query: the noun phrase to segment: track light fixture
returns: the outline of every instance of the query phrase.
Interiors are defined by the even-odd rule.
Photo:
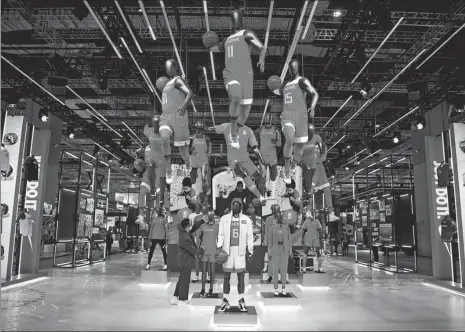
[[[422,130],[426,125],[426,121],[425,117],[418,115],[419,116],[415,116],[412,122],[412,130]]]
[[[48,115],[48,111],[46,110],[40,110],[38,115],[39,119],[43,122],[47,122],[49,117]]]
[[[67,130],[66,134],[70,139],[74,139],[75,138],[75,134],[73,129],[70,126]]]
[[[393,139],[393,143],[398,144],[400,142],[401,138],[401,133],[399,131],[395,131],[397,132],[394,132]]]

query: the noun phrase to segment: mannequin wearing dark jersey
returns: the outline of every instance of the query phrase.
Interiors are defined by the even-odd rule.
[[[173,180],[171,166],[171,150],[170,143],[171,135],[174,135],[174,145],[179,147],[180,154],[186,165],[186,174],[190,174],[191,166],[188,148],[190,141],[189,126],[188,128],[187,104],[192,100],[193,93],[182,77],[178,75],[178,64],[175,60],[171,59],[166,61],[165,65],[167,74],[169,79],[162,91],[162,108],[163,112],[161,116],[160,129],[160,133],[163,140],[163,154],[165,159],[166,171],[166,183],[171,184]]]
[[[282,219],[282,213],[279,204],[275,204],[271,206],[272,214],[266,218],[264,230],[264,245],[268,247],[268,235],[270,228],[278,223],[278,219]],[[264,267],[262,271],[263,273],[268,272],[268,282],[271,282],[273,278],[272,275],[273,268],[272,265],[273,263],[271,255],[268,255],[268,251],[264,258]]]
[[[279,296],[278,287],[279,282],[277,278],[280,273],[282,287],[281,294],[286,296],[285,286],[287,282],[286,277],[289,258],[292,254],[292,245],[290,237],[290,230],[288,226],[283,224],[282,218],[277,218],[277,224],[271,227],[267,235],[267,244],[268,254],[273,262],[273,278],[275,290],[274,295]]]
[[[225,67],[223,75],[227,91],[231,100],[229,110],[231,126],[231,133],[227,140],[234,148],[238,149],[240,145],[238,138],[238,126],[244,126],[249,114],[253,100],[253,70],[250,52],[251,46],[259,51],[259,60],[257,64],[263,74],[265,65],[266,50],[264,46],[253,31],[243,29],[243,16],[240,11],[234,10],[231,14],[231,19],[233,34],[229,37],[221,42],[217,45],[210,48],[211,52],[225,52]]]
[[[166,228],[168,224],[168,220],[164,216],[160,208],[152,217],[152,222],[150,228],[149,238],[151,241],[151,246],[149,251],[148,262],[147,267],[146,265],[146,270],[150,269],[150,266],[153,255],[155,248],[158,243],[162,251],[164,261],[164,265],[163,269],[166,270],[167,268],[167,263],[166,240],[167,236],[166,232]]]
[[[196,131],[191,140],[190,147],[192,170],[190,176],[192,180],[192,183],[196,183],[199,170],[202,181],[202,189],[205,199],[210,193],[210,182],[211,184],[210,174],[211,170],[210,169],[209,162],[211,150],[211,145],[210,138],[204,134],[201,130],[203,127],[203,122],[197,120],[195,124]]]
[[[193,236],[196,243],[198,246],[198,238],[197,233],[199,229],[208,219],[208,206],[200,204],[199,201],[195,206],[195,212],[189,215],[189,220],[191,221],[192,227],[189,233]],[[199,257],[195,257],[195,275],[192,279],[191,282],[198,282],[200,279],[200,261]]]
[[[276,149],[282,146],[281,136],[280,132],[272,125],[272,118],[271,114],[267,113],[265,117],[265,125],[258,129],[258,134],[260,145],[260,151],[262,155],[265,162],[265,168],[268,167],[270,171],[269,180],[269,186],[267,186],[267,192],[270,199],[274,199],[276,197],[275,192],[275,182],[277,175],[277,154]]]
[[[263,167],[257,168],[250,158],[247,148],[248,144],[252,148],[259,159],[262,166],[265,164],[262,156],[258,148],[258,143],[252,130],[246,126],[240,128],[238,135],[238,139],[241,143],[239,149],[234,149],[228,143],[227,148],[227,158],[230,168],[234,171],[236,175],[242,177],[246,186],[260,201],[264,205],[266,201],[255,184],[254,180],[251,178],[258,179],[263,183],[264,179],[263,177],[264,173]],[[210,131],[214,130],[219,134],[224,134],[226,141],[232,129],[230,122],[208,128]]]
[[[313,270],[316,272],[322,272],[321,251],[320,253],[321,245],[321,241],[320,243],[322,228],[321,223],[313,217],[313,213],[309,209],[305,216],[305,220],[302,227],[302,243],[304,246],[304,257],[302,267],[302,272],[306,273],[307,258],[311,250],[313,250],[316,252],[318,263],[318,268]]]
[[[291,168],[294,168],[300,160],[302,156],[304,145],[308,139],[307,133],[308,115],[312,118],[314,117],[315,108],[319,97],[317,92],[308,79],[300,76],[300,62],[294,59],[289,62],[289,70],[291,77],[291,81],[277,90],[273,91],[275,94],[284,96],[284,105],[281,117],[282,130],[285,137],[285,143],[283,149],[283,153],[285,160],[285,168],[284,181],[290,184],[291,176]],[[310,109],[307,112],[307,95],[312,97]],[[293,161],[290,160],[293,155]]]
[[[204,249],[204,253],[201,259],[203,271],[202,272],[202,288],[199,296],[205,296],[205,284],[207,279],[206,275],[209,270],[210,273],[210,287],[209,291],[206,295],[208,297],[213,297],[213,286],[215,279],[215,270],[216,262],[215,257],[217,246],[216,247],[219,228],[219,225],[215,222],[215,218],[214,211],[210,209],[208,212],[208,222],[202,224],[199,228],[197,232],[199,247]]]

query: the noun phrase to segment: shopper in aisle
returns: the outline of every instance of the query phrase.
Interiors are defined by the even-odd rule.
[[[302,268],[302,272],[306,273],[307,259],[308,256],[312,251],[316,252],[318,263],[318,268],[316,268],[315,263],[313,267],[315,272],[322,272],[321,259],[321,255],[320,251],[321,247],[321,237],[322,227],[320,222],[313,215],[312,211],[308,210],[306,213],[306,219],[303,224],[302,229],[302,242],[304,246],[304,254]]]
[[[146,271],[151,268],[151,259],[152,261],[154,251],[158,243],[162,251],[164,262],[163,270],[167,270],[167,263],[166,240],[166,228],[168,224],[167,218],[164,215],[162,209],[158,209],[152,217],[152,220],[150,228],[149,239],[151,240],[151,244],[148,257],[148,262],[146,267]]]
[[[106,249],[106,255],[109,256],[111,255],[111,247],[114,241],[113,238],[112,231],[112,227],[110,227],[107,232],[105,237]]]
[[[198,249],[195,244],[193,236],[189,233],[191,226],[189,219],[185,217],[179,225],[179,237],[177,258],[180,271],[179,279],[178,279],[173,297],[170,304],[189,304],[188,299],[189,295],[190,277],[193,266],[195,261],[195,257],[200,254]]]

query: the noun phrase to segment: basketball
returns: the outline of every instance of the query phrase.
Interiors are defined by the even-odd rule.
[[[274,75],[268,78],[267,84],[270,90],[273,91],[279,89],[281,86],[281,81],[280,77]]]
[[[283,224],[290,226],[295,225],[295,224],[297,220],[297,212],[292,209],[290,209],[282,212],[283,216]]]
[[[217,249],[217,251],[215,255],[215,259],[217,263],[222,264],[223,264],[227,261],[228,257],[228,254],[222,249]]]
[[[141,171],[144,169],[145,165],[145,163],[143,159],[136,159],[134,163],[134,166],[136,170],[140,172]]]
[[[161,93],[169,80],[167,77],[163,76],[161,77],[159,77],[156,82],[156,87]]]
[[[206,48],[210,48],[218,44],[219,40],[218,35],[213,31],[207,31],[203,36],[202,41],[203,39],[203,44],[204,44]]]

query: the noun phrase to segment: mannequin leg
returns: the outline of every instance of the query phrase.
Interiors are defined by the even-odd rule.
[[[272,268],[273,276],[273,280],[274,288],[277,289],[278,289],[279,281],[279,272],[280,266],[279,262],[280,260],[280,256],[278,255],[273,255],[272,258],[273,263],[274,263]]]
[[[151,263],[151,259],[152,261],[154,251],[156,247],[157,241],[152,239],[151,242],[151,244],[148,257],[148,265],[152,264]]]
[[[225,296],[230,294],[230,284],[231,272],[224,272],[224,277],[223,290],[224,298]]]
[[[238,118],[241,111],[242,92],[242,88],[240,83],[236,80],[233,80],[227,83],[227,91],[229,95],[230,99],[229,113],[230,117],[231,127],[231,133],[232,137],[237,137],[238,129]]]
[[[295,143],[294,147],[293,156],[294,161],[297,165],[299,163],[303,154],[303,150],[304,150],[305,143]]]
[[[211,262],[209,263],[210,269],[210,291],[212,292],[213,290],[215,278],[215,274],[216,264],[215,262]]]
[[[203,267],[202,268],[202,286],[201,291],[203,294],[205,290],[205,286],[207,277],[207,267],[208,263],[206,262],[202,262]]]
[[[171,135],[171,131],[164,129],[166,130],[160,130],[160,134],[162,138],[163,143],[162,148],[162,152],[164,157],[166,172],[167,178],[168,178],[172,179],[171,174],[172,173],[171,168],[171,148],[170,143]]]
[[[238,274],[237,272],[238,284],[237,286],[238,288],[239,297],[241,298],[245,291],[245,272],[239,272]]]
[[[295,127],[289,124],[285,124],[283,127],[283,134],[285,138],[285,142],[283,146],[283,155],[285,159],[285,178],[290,178],[291,164],[291,157],[293,152],[295,133]]]
[[[286,285],[287,281],[287,270],[289,258],[289,256],[285,254],[283,254],[279,257],[280,261],[280,272],[281,276],[282,290],[285,290]]]
[[[328,209],[330,213],[334,211],[332,199],[330,187],[329,186],[324,188],[322,190],[325,196],[325,202],[326,206]]]
[[[188,146],[186,145],[182,145],[184,146],[179,146],[179,150],[181,157],[183,160],[185,164],[187,169],[189,169],[191,168],[189,151],[188,150]]]

